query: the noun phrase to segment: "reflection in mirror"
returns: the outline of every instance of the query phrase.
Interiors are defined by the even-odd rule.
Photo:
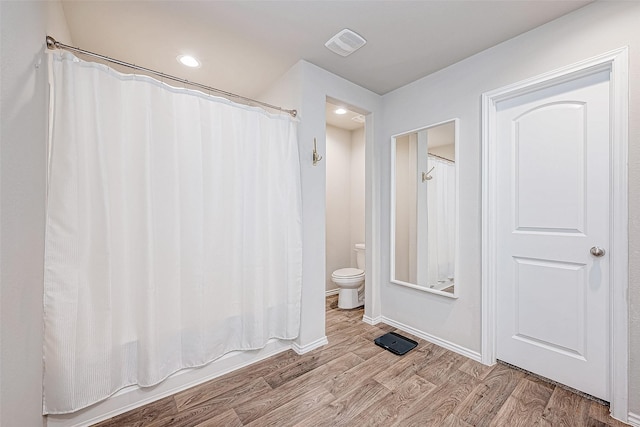
[[[457,119],[446,122],[393,137],[392,184],[392,249],[391,282],[448,296],[456,296],[456,248],[457,216],[456,155]]]

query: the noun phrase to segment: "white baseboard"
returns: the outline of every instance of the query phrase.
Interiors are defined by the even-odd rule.
[[[328,344],[328,340],[326,336],[321,338],[303,346],[301,346],[297,343],[294,342],[291,347],[297,354],[301,355]]]
[[[447,349],[477,361],[482,362],[480,353],[466,348],[454,343],[444,340],[412,327],[382,316],[381,321],[386,324],[435,344],[439,346]]]
[[[629,412],[628,417],[627,423],[632,426],[636,427],[640,427],[640,414],[636,414],[632,412]]]
[[[375,325],[381,322],[382,321],[382,317],[380,316],[378,316],[374,318],[364,315],[362,319],[363,322],[368,324],[371,325]]]
[[[291,341],[277,340],[270,340],[264,348],[257,350],[232,352],[201,368],[184,369],[171,376],[155,387],[143,388],[135,386],[128,387],[118,392],[106,400],[72,414],[58,415],[49,415],[45,417],[47,427],[82,427],[89,426],[179,392],[200,384],[292,348]]]
[[[335,289],[327,290],[326,292],[326,296],[338,295],[337,294],[339,293],[339,289],[337,288]]]

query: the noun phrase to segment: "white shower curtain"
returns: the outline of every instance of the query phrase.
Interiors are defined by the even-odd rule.
[[[50,55],[51,104],[45,251],[44,340],[44,414],[70,413],[104,399],[127,385],[152,386],[182,368],[204,365],[230,351],[262,348],[270,338],[294,339],[299,333],[302,258],[300,177],[295,120],[196,92],[172,87],[147,77],[120,74],[102,65],[80,61],[68,53]]]
[[[428,156],[428,170],[433,169],[430,173],[432,179],[428,181],[427,194],[428,216],[428,285],[436,289],[441,290],[454,284],[455,258],[456,206],[455,163]]]

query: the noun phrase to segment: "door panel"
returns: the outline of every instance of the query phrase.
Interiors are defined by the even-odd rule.
[[[516,262],[514,288],[516,310],[515,315],[515,337],[538,347],[583,358],[585,353],[585,293],[582,285],[585,281],[585,265],[538,259],[528,259],[513,257]]]
[[[498,168],[498,190],[497,355],[500,359],[608,401],[609,313],[608,253],[599,258],[590,254],[590,247],[609,247],[609,72],[599,72],[511,99],[497,108]]]
[[[515,178],[514,211],[517,230],[538,231],[583,232],[584,228],[585,194],[585,136],[586,107],[584,103],[561,102],[542,105],[524,113],[513,121],[514,134]],[[540,169],[540,161],[545,163],[544,169]]]

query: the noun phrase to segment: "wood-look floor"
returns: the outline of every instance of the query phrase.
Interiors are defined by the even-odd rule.
[[[336,296],[327,298],[327,327],[328,345],[303,355],[288,351],[185,391],[98,424],[102,427],[130,426],[143,427],[169,426],[173,427],[306,426],[535,426],[621,426],[625,425],[609,417],[607,407],[503,365],[487,366],[402,332],[419,342],[418,348],[403,356],[397,356],[373,344],[373,339],[394,329],[385,325],[371,326],[361,322],[363,310],[339,310]]]

